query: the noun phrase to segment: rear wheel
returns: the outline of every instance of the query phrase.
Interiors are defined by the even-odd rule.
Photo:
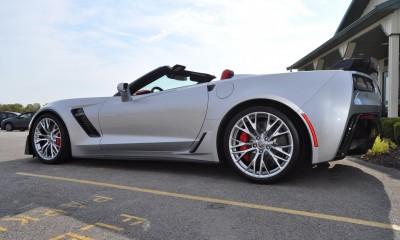
[[[69,160],[71,157],[70,144],[68,134],[66,128],[62,122],[58,118],[51,114],[44,114],[37,119],[33,125],[33,130],[31,134],[31,141],[33,144],[33,149],[35,154],[38,158],[42,162],[50,164],[63,162]]]
[[[300,141],[298,133],[292,121],[282,112],[272,107],[260,106],[251,107],[240,112],[231,120],[226,129],[224,136],[223,145],[226,158],[232,167],[242,176],[252,181],[259,182],[272,182],[280,179],[289,173],[296,165],[299,160]]]
[[[11,123],[7,123],[5,126],[5,130],[8,131],[12,131],[13,129],[13,125]]]

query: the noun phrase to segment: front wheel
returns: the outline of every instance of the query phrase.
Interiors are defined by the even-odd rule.
[[[44,114],[37,119],[33,125],[33,129],[31,133],[31,141],[33,145],[33,149],[35,154],[38,158],[41,161],[48,164],[60,163],[68,160],[71,158],[71,154],[69,138],[66,128],[63,123],[58,118],[51,114]]]
[[[5,126],[5,130],[8,131],[13,131],[13,125],[11,123],[7,123]]]
[[[224,135],[223,144],[225,155],[229,163],[240,175],[252,181],[265,183],[276,181],[287,175],[296,165],[299,160],[300,141],[298,133],[292,121],[282,112],[272,107],[260,106],[251,107],[240,112],[231,120],[227,127]]]

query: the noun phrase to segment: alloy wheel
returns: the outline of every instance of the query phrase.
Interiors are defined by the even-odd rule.
[[[51,160],[55,158],[58,154],[60,152],[62,139],[60,128],[56,122],[52,119],[48,118],[44,118],[39,121],[34,130],[34,146],[37,153],[45,160]]]
[[[229,153],[234,163],[240,171],[249,176],[259,179],[265,179],[280,174],[287,166],[292,158],[294,146],[292,133],[289,127],[280,117],[268,112],[251,112],[240,118],[234,125],[229,136]]]
[[[12,127],[11,123],[7,123],[5,127],[5,130],[8,131],[12,131]]]

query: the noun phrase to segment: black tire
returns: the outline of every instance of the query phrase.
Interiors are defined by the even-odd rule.
[[[272,107],[264,106],[254,106],[241,111],[234,116],[226,127],[222,144],[225,157],[230,166],[243,177],[253,182],[262,183],[270,183],[281,179],[291,172],[299,161],[300,146],[299,134],[293,122],[283,112]],[[256,132],[251,126],[252,123],[256,126]],[[247,138],[242,139],[242,134],[247,135]],[[277,121],[275,126],[272,121]],[[269,131],[266,129],[272,125]],[[258,119],[254,124],[254,119]],[[271,121],[267,124],[267,120]],[[241,128],[246,130],[238,130]],[[245,133],[250,131],[250,134]]]
[[[24,129],[18,129],[22,132],[26,130]]]
[[[8,131],[13,131],[13,125],[10,123],[6,123],[5,126],[5,130]]]
[[[64,124],[59,118],[52,114],[45,114],[38,117],[33,124],[30,134],[31,141],[33,150],[36,157],[42,162],[48,164],[54,164],[61,163],[66,161],[71,160],[71,152],[70,141],[69,137],[68,132]],[[44,128],[40,123],[47,120],[50,123],[48,129],[52,128],[52,126],[57,126],[59,130],[54,133],[58,136],[55,137],[51,136],[51,140],[47,140],[49,135],[46,135],[46,132]],[[39,131],[45,136],[39,138],[44,140],[39,142],[35,142],[35,130]],[[45,143],[47,142],[53,145],[45,150],[44,149],[43,142]],[[57,154],[53,156],[48,156],[53,149],[58,150]],[[56,139],[59,135],[60,139],[58,143]]]

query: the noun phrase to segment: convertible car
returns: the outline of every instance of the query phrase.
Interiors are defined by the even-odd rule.
[[[130,83],[120,83],[117,87],[118,91],[114,96],[108,97],[62,100],[48,104],[39,110],[30,123],[30,128],[26,143],[25,153],[36,156],[42,162],[51,164],[63,162],[72,158],[149,159],[174,159],[217,162],[227,162],[242,176],[255,182],[271,182],[280,179],[288,174],[302,162],[315,164],[343,158],[347,155],[364,153],[369,149],[378,133],[378,122],[381,110],[381,102],[379,88],[369,75],[375,71],[372,62],[358,59],[340,61],[332,70],[299,72],[265,75],[236,75],[230,70],[225,70],[219,80],[213,75],[198,72],[188,71],[185,66],[180,65],[159,67]]]

